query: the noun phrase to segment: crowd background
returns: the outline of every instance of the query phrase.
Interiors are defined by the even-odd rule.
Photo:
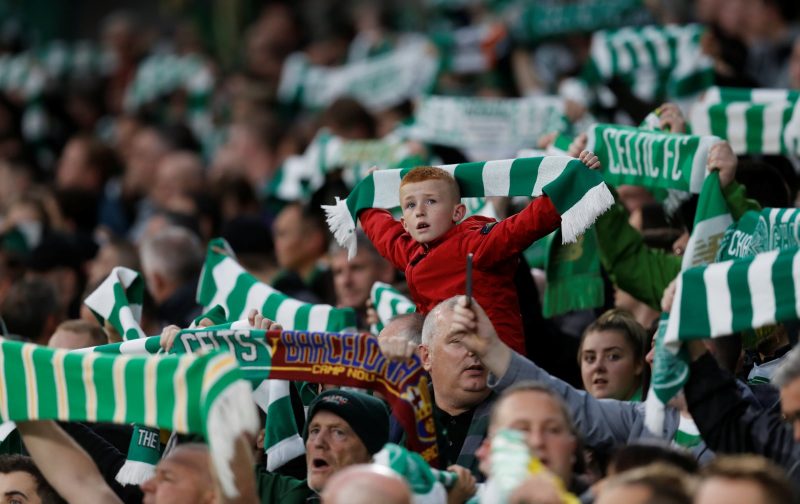
[[[711,86],[800,90],[800,5],[790,0],[654,0],[576,1],[470,0],[258,2],[254,0],[130,2],[120,10],[104,2],[7,1],[0,3],[0,243],[0,327],[7,338],[70,349],[96,346],[119,338],[102,327],[82,302],[118,265],[141,271],[146,285],[141,323],[144,334],[157,335],[170,324],[185,328],[203,311],[195,298],[208,242],[223,236],[246,271],[286,295],[310,303],[354,308],[360,330],[368,331],[376,316],[367,305],[374,282],[384,282],[407,294],[404,279],[359,235],[359,254],[352,260],[332,241],[320,206],[345,195],[364,174],[368,157],[323,167],[325,142],[373,141],[373,149],[404,149],[397,164],[443,164],[489,160],[492,150],[427,142],[411,134],[420,98],[427,95],[475,97],[557,99],[563,113],[555,130],[523,146],[543,152],[554,146],[575,156],[584,148],[580,134],[594,121],[637,126],[660,106],[660,126],[682,131],[691,104]],[[649,370],[645,359],[660,314],[661,291],[649,297],[614,284],[620,272],[602,271],[601,301],[590,308],[542,316],[545,276],[541,247],[530,248],[517,279],[526,331],[527,356],[548,373],[596,397],[638,402],[647,390]],[[673,64],[690,70],[689,85],[669,67],[647,74],[604,74],[592,56],[593,38],[602,30],[653,25],[696,27],[697,37]],[[666,256],[682,255],[693,218],[691,204],[670,213],[643,189],[619,187],[620,210],[651,248]],[[763,207],[794,207],[800,182],[796,155],[741,155],[729,171]],[[785,356],[798,335],[790,325],[747,350],[718,351],[745,380],[753,368]],[[368,74],[362,83],[319,70],[357,67],[408,51],[403,72]],[[490,200],[490,215],[505,217],[520,207],[520,201]],[[598,477],[606,472],[607,454],[598,450],[583,473]],[[106,436],[121,452],[127,451],[128,433],[109,431]],[[7,438],[3,445],[7,452],[20,451],[19,439]],[[689,447],[703,463],[696,430]],[[372,160],[381,165],[390,157],[382,153]],[[669,480],[671,472],[650,476]],[[304,467],[287,471],[304,476]]]

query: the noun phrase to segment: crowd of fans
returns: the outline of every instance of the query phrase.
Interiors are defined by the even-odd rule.
[[[690,106],[706,89],[684,93],[665,85],[645,89],[641,79],[617,75],[597,81],[591,58],[593,36],[602,30],[636,26],[699,26],[698,57],[707,60],[708,86],[800,90],[800,4],[791,0],[541,0],[267,1],[245,28],[237,57],[218,58],[188,22],[158,37],[149,37],[148,22],[127,11],[108,15],[95,41],[30,43],[23,38],[0,40],[0,327],[4,338],[75,351],[120,340],[112,326],[100,324],[83,302],[118,265],[141,272],[146,287],[140,324],[146,335],[160,335],[167,350],[177,329],[189,327],[204,312],[196,297],[208,241],[223,236],[246,272],[293,299],[355,310],[358,332],[369,332],[379,320],[370,292],[380,281],[413,298],[407,279],[370,230],[356,232],[357,254],[353,257],[333,239],[320,206],[345,197],[365,172],[361,165],[315,167],[291,199],[284,195],[295,159],[311,160],[322,138],[402,144],[416,165],[442,165],[486,160],[475,150],[427,142],[408,135],[422,94],[490,98],[559,97],[565,117],[561,130],[533,139],[527,147],[545,152],[567,137],[563,150],[585,161],[586,127],[594,121],[637,126],[657,108],[657,126],[675,134],[686,132]],[[478,303],[461,296],[436,301],[429,312],[397,315],[377,335],[385,356],[401,360],[417,355],[430,378],[441,467],[458,477],[437,502],[501,498],[508,502],[689,503],[787,503],[800,498],[800,357],[796,323],[778,324],[755,333],[685,344],[690,373],[683,391],[666,407],[663,432],[651,433],[644,420],[659,317],[669,309],[694,219],[697,197],[670,209],[641,187],[616,187],[616,204],[595,223],[601,303],[545,317],[546,266],[536,245],[507,261],[519,302],[525,343],[513,345]],[[422,499],[412,483],[372,459],[388,441],[403,444],[404,432],[383,401],[356,390],[322,388],[306,405],[293,389],[294,411],[307,453],[275,471],[265,471],[263,438],[242,440],[232,461],[241,501],[222,494],[206,446],[194,439],[171,440],[152,477],[140,485],[121,485],[114,479],[129,450],[130,426],[21,421],[15,430],[0,428],[0,492],[10,502],[331,502],[408,502]],[[709,154],[708,171],[716,170],[734,221],[749,209],[796,207],[800,153],[738,155],[724,142]],[[335,76],[321,77],[321,89],[292,87],[288,75],[301,60],[307,71],[357,66],[411,47],[419,38],[436,61],[435,75],[424,87],[386,102],[371,99],[371,90],[334,90]],[[522,442],[545,469],[500,492],[493,451],[508,431],[522,431]],[[507,218],[522,208],[518,199],[488,199],[494,217]],[[477,282],[473,289],[488,298],[511,286]],[[251,313],[252,327],[274,330],[274,322]],[[426,73],[424,57],[412,71]]]

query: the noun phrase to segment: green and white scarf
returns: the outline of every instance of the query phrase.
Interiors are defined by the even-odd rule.
[[[35,58],[43,65],[49,79],[57,82],[62,80],[83,79],[90,77],[101,77],[109,75],[114,68],[116,63],[112,52],[103,49],[100,45],[88,40],[82,40],[71,43],[61,40],[56,40],[34,49]]]
[[[416,121],[411,133],[412,138],[428,143],[451,146],[481,155],[478,159],[495,159],[515,155],[518,150],[535,145],[539,137],[549,132],[563,130],[566,126],[563,100],[556,96],[548,96],[517,98],[478,98],[439,96],[431,96],[420,99],[415,113]]]
[[[603,305],[605,298],[595,228],[591,228],[574,243],[562,244],[559,231],[549,235],[544,243],[547,254],[544,266],[547,282],[542,302],[542,316],[549,318],[567,313],[571,311],[595,308]]]
[[[537,158],[527,158],[447,165],[439,167],[452,174],[461,187],[461,197],[516,196],[540,196],[545,193],[551,200],[561,216],[562,242],[573,243],[596,219],[614,203],[613,196],[603,182],[601,175],[591,170],[575,158],[548,156]],[[355,235],[356,220],[360,211],[370,208],[393,208],[399,206],[399,190],[401,178],[412,169],[397,170],[381,170],[373,173],[362,181],[345,200],[336,199],[336,205],[323,205],[331,231],[339,244],[348,249],[349,257],[354,257],[357,249]]]
[[[390,468],[406,480],[414,496],[414,504],[436,504],[447,501],[447,491],[454,486],[458,478],[456,474],[452,472],[438,470],[431,467],[418,453],[412,452],[401,446],[388,442],[373,458],[374,463]]]
[[[651,431],[660,433],[663,423],[663,405],[682,388],[688,377],[688,357],[681,348],[681,343],[688,340],[720,337],[777,323],[799,320],[800,287],[796,281],[800,274],[800,248],[760,253],[753,257],[733,260],[692,268],[681,273],[677,279],[675,296],[667,325],[662,336],[657,337],[653,384],[654,400],[648,399],[646,407],[646,424]],[[665,365],[660,369],[659,360]]]
[[[800,156],[800,105],[797,101],[777,100],[765,101],[769,97],[778,97],[772,93],[757,93],[752,89],[751,97],[764,101],[757,102],[749,101],[713,101],[718,97],[714,94],[696,104],[692,109],[689,117],[693,133],[701,135],[715,135],[727,140],[737,155],[750,154],[768,154]]]
[[[107,321],[117,330],[122,338],[127,341],[146,337],[139,324],[141,317],[142,305],[144,294],[144,282],[139,272],[123,267],[114,267],[108,277],[83,301],[98,320],[101,326]]]
[[[291,156],[285,160],[280,170],[271,183],[270,194],[284,201],[308,200],[314,192],[324,185],[328,173],[337,169],[343,169],[343,179],[351,188],[363,178],[363,174],[374,165],[380,168],[392,168],[403,165],[412,156],[406,142],[391,139],[377,140],[346,140],[322,130],[311,143],[302,156]]]
[[[227,320],[239,320],[245,318],[250,309],[257,309],[263,316],[275,321],[286,328],[294,328],[299,330],[328,331],[340,330],[346,327],[356,327],[355,312],[349,308],[340,309],[327,305],[305,303],[290,297],[261,282],[243,269],[235,260],[229,245],[220,237],[209,242],[206,259],[198,286],[197,302],[206,308],[221,304],[227,311]]]
[[[713,85],[713,61],[701,51],[700,40],[705,29],[702,25],[667,25],[663,26],[629,27],[613,30],[596,32],[593,36],[590,50],[589,77],[590,83],[606,82],[615,77],[624,78],[631,86],[631,91],[639,98],[651,101],[661,99],[666,96],[683,97],[695,94]]]
[[[742,88],[720,87],[715,86],[704,92],[702,99],[702,103],[711,104],[733,102],[748,102],[758,104],[762,104],[786,102],[797,102],[800,98],[800,91],[795,91],[784,89],[758,88]]]
[[[653,20],[641,0],[580,0],[572,2],[511,2],[502,15],[509,23],[513,34],[519,39],[528,42],[539,42],[546,39],[581,33],[590,33],[604,29],[643,24],[641,23]]]
[[[595,124],[588,132],[588,142],[587,149],[594,152],[600,160],[605,180],[610,184],[616,186],[625,184],[641,186],[651,189],[664,189],[695,193],[699,193],[705,180],[707,159],[710,148],[722,140],[712,136],[702,136],[646,131],[637,128],[605,124]]]
[[[31,344],[2,340],[0,344],[0,420],[5,421],[54,420],[65,421],[108,422],[120,424],[135,423],[187,433],[202,433],[209,443],[212,459],[225,495],[232,497],[239,495],[229,463],[233,456],[235,439],[243,432],[257,433],[258,417],[250,399],[251,386],[243,379],[234,357],[223,353],[212,353],[196,356],[146,356],[108,355],[92,352],[78,353],[51,349]]]
[[[375,282],[372,287],[370,293],[370,299],[378,316],[379,322],[371,327],[371,332],[377,335],[396,315],[416,312],[416,304],[389,284],[381,282]]]
[[[289,56],[284,64],[278,91],[279,100],[286,103],[296,103],[306,108],[316,109],[325,107],[339,97],[351,96],[372,110],[379,110],[393,106],[407,99],[429,92],[433,85],[438,71],[439,59],[434,48],[424,39],[410,40],[392,52],[336,68],[311,65],[304,54],[298,53]]]
[[[765,208],[760,212],[748,211],[734,224],[727,229],[722,241],[718,256],[719,260],[749,257],[759,253],[774,250],[782,250],[800,246],[800,209],[790,208]]]

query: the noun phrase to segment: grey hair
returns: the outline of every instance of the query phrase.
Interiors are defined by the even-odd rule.
[[[143,271],[156,272],[175,282],[185,282],[195,277],[202,267],[204,260],[204,250],[201,241],[194,233],[183,227],[173,226],[164,229],[153,236],[145,239],[140,246],[141,263]]]
[[[359,229],[355,230],[356,235],[357,253],[364,251],[370,254],[370,257],[374,259],[377,262],[381,262],[385,261],[363,230]],[[340,246],[335,240],[331,240],[328,249],[328,253],[331,257],[342,252],[347,252],[347,248]]]
[[[397,331],[397,335],[402,335],[406,340],[418,345],[421,343],[421,335],[425,317],[421,314],[417,312],[412,312],[395,315],[390,321],[389,324],[395,325],[396,324],[401,326]]]
[[[420,344],[427,346],[431,345],[433,338],[438,332],[438,321],[445,310],[452,311],[455,307],[460,296],[454,296],[437,304],[426,316],[422,328]]]
[[[796,379],[800,377],[800,347],[796,347],[787,353],[784,361],[777,369],[771,380],[773,384],[780,388],[784,387]]]
[[[562,396],[558,393],[548,384],[540,381],[528,380],[524,380],[515,383],[504,390],[493,406],[490,418],[490,426],[496,422],[495,416],[499,410],[500,404],[507,398],[519,392],[540,392],[550,397],[558,406],[562,414],[569,431],[576,436],[578,435],[569,407]]]

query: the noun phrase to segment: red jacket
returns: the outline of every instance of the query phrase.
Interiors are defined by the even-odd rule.
[[[411,295],[420,313],[427,314],[439,303],[453,296],[465,293],[466,273],[466,255],[473,252],[473,295],[487,313],[501,339],[517,352],[525,353],[524,336],[517,294],[513,279],[518,263],[518,255],[535,241],[557,229],[560,224],[560,216],[548,197],[542,196],[535,199],[519,213],[499,222],[485,217],[473,216],[460,223],[436,240],[427,244],[416,243],[387,210],[371,209],[359,213],[360,221],[367,235],[378,251],[397,268],[404,271]]]

